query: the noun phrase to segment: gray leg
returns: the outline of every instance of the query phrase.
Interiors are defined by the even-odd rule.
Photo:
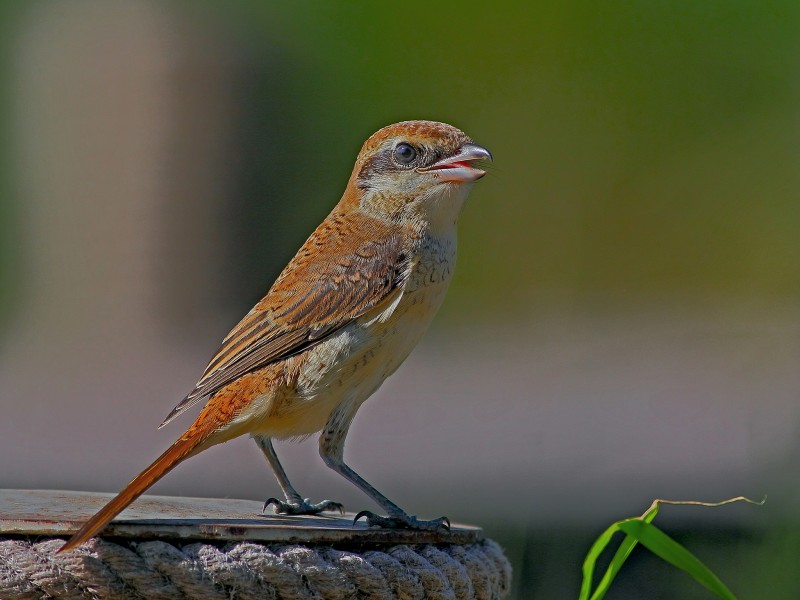
[[[264,505],[264,510],[271,505],[275,505],[275,512],[282,514],[317,514],[324,511],[338,511],[343,514],[343,506],[339,503],[327,500],[314,504],[308,499],[303,499],[290,482],[276,454],[270,437],[264,436],[254,436],[254,439],[266,457],[284,494],[286,501],[281,501],[275,498],[268,499]]]
[[[345,439],[353,415],[346,412],[339,407],[331,416],[320,437],[320,454],[326,465],[355,485],[376,502],[388,516],[384,517],[368,511],[361,511],[356,515],[354,523],[364,516],[369,526],[397,529],[414,529],[437,530],[444,528],[449,529],[450,521],[445,517],[429,521],[418,520],[415,516],[410,516],[376,489],[344,462],[343,455]]]

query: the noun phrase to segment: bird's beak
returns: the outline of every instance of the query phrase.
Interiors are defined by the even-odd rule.
[[[429,166],[418,168],[418,172],[435,172],[441,181],[456,182],[473,182],[485,175],[485,171],[473,167],[470,163],[477,160],[492,160],[492,155],[487,149],[476,144],[469,143],[463,145],[456,153]]]

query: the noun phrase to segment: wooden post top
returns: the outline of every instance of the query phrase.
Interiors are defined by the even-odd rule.
[[[249,541],[269,543],[340,544],[368,545],[446,543],[464,545],[484,540],[482,529],[473,526],[454,523],[450,531],[393,530],[367,527],[363,521],[353,524],[354,514],[327,513],[313,516],[291,516],[262,513],[263,503],[252,500],[172,497],[143,495],[127,508],[102,532],[102,536],[143,540],[162,539],[222,542],[235,541]],[[81,524],[112,498],[114,494],[44,490],[26,490],[0,489],[0,535],[27,535],[51,537],[65,537],[76,531]]]

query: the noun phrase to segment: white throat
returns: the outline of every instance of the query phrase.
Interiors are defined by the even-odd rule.
[[[467,197],[472,187],[472,183],[461,183],[459,184],[447,184],[434,187],[428,192],[410,203],[407,208],[411,217],[422,222],[427,233],[433,237],[447,238],[455,237],[457,222],[462,211]]]

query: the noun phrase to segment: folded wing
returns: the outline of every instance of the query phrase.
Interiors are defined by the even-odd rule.
[[[267,294],[226,337],[195,387],[168,415],[160,428],[203,399],[212,395],[245,374],[306,350],[366,313],[390,305],[402,292],[409,266],[404,246],[410,237],[394,225],[377,220],[357,212],[337,216],[332,223],[325,222],[307,241],[283,272]],[[355,233],[367,230],[369,235]]]

